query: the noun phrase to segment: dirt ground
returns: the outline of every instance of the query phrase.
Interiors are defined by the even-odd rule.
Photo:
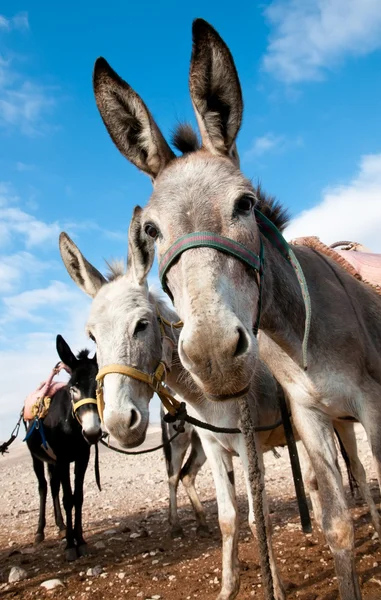
[[[173,541],[168,534],[167,517],[168,493],[163,452],[134,457],[122,456],[102,447],[100,461],[103,492],[97,492],[92,465],[87,472],[84,508],[84,524],[85,536],[92,549],[91,555],[67,564],[63,557],[64,542],[59,540],[54,524],[51,499],[48,500],[46,539],[40,546],[32,546],[38,516],[38,492],[30,458],[24,445],[15,443],[9,455],[0,458],[0,596],[4,598],[40,599],[51,595],[58,599],[100,600],[109,596],[116,600],[129,598],[172,600],[215,599],[219,590],[221,571],[221,544],[212,476],[207,463],[199,474],[197,488],[204,505],[212,535],[206,539],[196,537],[194,517],[185,492],[180,485],[179,494],[180,517],[187,537]],[[306,600],[333,600],[338,598],[332,558],[321,533],[314,527],[313,533],[307,536],[301,533],[286,448],[278,460],[270,452],[266,457],[266,480],[274,527],[274,543],[282,574],[288,585],[288,598]],[[378,540],[372,538],[374,532],[366,508],[349,498],[356,532],[356,559],[364,600],[381,599],[381,554]],[[241,467],[237,458],[235,462],[237,488],[241,516],[240,553],[242,567],[240,599],[263,598],[255,542],[246,523],[247,506]],[[378,488],[363,431],[359,427],[358,434],[360,455],[366,467],[375,499],[379,502]],[[28,578],[15,584],[7,584],[10,568],[20,566],[26,570]],[[40,587],[42,581],[59,577],[65,586],[49,592]],[[159,438],[158,428],[153,428],[147,438],[146,447],[155,445]],[[103,571],[96,576],[87,576],[88,568],[100,566]]]

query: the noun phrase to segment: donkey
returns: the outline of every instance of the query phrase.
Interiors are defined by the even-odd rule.
[[[197,526],[197,534],[201,537],[208,537],[210,534],[203,507],[201,503],[195,487],[195,480],[198,473],[206,461],[206,457],[198,433],[192,425],[185,423],[183,433],[175,438],[171,443],[164,446],[164,454],[165,456],[169,490],[169,521],[171,537],[176,538],[184,536],[184,532],[179,520],[177,500],[177,492],[179,481],[181,481],[191,502],[195,515]],[[164,411],[161,406],[161,418],[162,440],[165,444],[176,432],[173,424],[164,422]],[[184,458],[189,447],[190,447],[190,452],[185,464],[183,464]]]
[[[163,331],[175,343],[172,364],[166,380],[169,387],[188,403],[190,413],[202,420],[223,427],[237,427],[239,423],[239,406],[234,400],[211,404],[182,366],[176,350],[180,333],[170,325],[178,321],[178,317],[158,295],[147,289],[144,251],[136,235],[136,224],[133,219],[129,234],[129,256],[127,274],[118,266],[107,280],[86,260],[67,234],[60,235],[60,252],[68,272],[76,284],[93,298],[89,319],[86,326],[89,336],[96,341],[99,366],[114,365],[132,365],[146,373],[154,372],[162,356]],[[249,524],[254,534],[253,506],[248,476],[248,457],[244,437],[239,434],[216,434],[200,429],[199,434],[205,454],[210,463],[215,482],[220,526],[223,537],[223,556],[222,585],[219,600],[231,599],[237,595],[239,587],[238,546],[238,521],[232,457],[238,455],[242,461],[246,479],[249,503]],[[139,445],[143,442],[148,424],[149,404],[154,390],[147,384],[113,372],[105,377],[103,390],[105,402],[104,419],[105,425],[123,446]],[[250,405],[258,425],[270,425],[280,420],[279,398],[280,388],[264,364],[260,363],[249,394]],[[362,492],[369,503],[376,528],[380,531],[378,514],[367,485],[365,473],[357,454],[353,425],[349,423],[338,423],[338,427]],[[286,444],[283,428],[279,425],[275,430],[259,433],[260,444],[264,451]],[[309,485],[316,518],[320,521],[321,510],[309,464],[307,464]],[[272,566],[277,600],[285,598],[270,544]]]
[[[66,538],[65,559],[71,561],[87,553],[87,545],[83,537],[82,524],[83,486],[90,455],[90,446],[99,442],[102,432],[95,399],[97,366],[96,357],[89,358],[89,350],[82,350],[76,357],[62,336],[58,335],[56,341],[57,351],[61,360],[71,371],[70,379],[66,386],[58,390],[52,397],[48,412],[38,428],[32,430],[33,424],[30,420],[26,436],[29,450],[32,456],[34,470],[39,484],[40,505],[38,526],[34,543],[41,543],[44,539],[47,487],[44,471],[44,463],[48,463],[51,492],[53,500],[55,520],[62,536]],[[66,515],[66,529],[63,520],[59,500],[60,483],[63,490],[63,503]],[[70,480],[70,465],[73,461],[75,465],[75,486],[73,495]],[[53,451],[48,454],[41,443],[43,430],[48,446]],[[74,404],[84,399],[89,400],[74,410]],[[75,522],[73,528],[72,517],[73,506],[75,510]]]
[[[136,237],[144,252],[143,272],[149,270],[152,260],[151,242],[155,240],[160,262],[169,250],[178,260],[167,263],[163,281],[184,324],[179,340],[179,358],[208,399],[215,402],[241,397],[250,389],[259,353],[289,396],[294,423],[312,461],[322,502],[322,527],[334,558],[340,595],[343,600],[360,600],[361,594],[355,566],[353,525],[345,499],[342,481],[337,465],[332,419],[350,418],[361,422],[367,432],[380,484],[381,480],[381,402],[381,298],[329,259],[309,248],[295,247],[295,254],[304,272],[312,304],[307,371],[301,353],[305,319],[305,307],[300,287],[291,264],[264,235],[263,218],[255,209],[258,201],[254,187],[240,171],[236,142],[242,119],[243,105],[240,83],[230,50],[215,30],[205,20],[197,19],[193,25],[193,47],[189,79],[191,96],[201,135],[201,147],[186,143],[184,156],[176,157],[140,97],[111,68],[102,57],[96,61],[94,73],[94,88],[97,105],[112,139],[124,156],[154,180],[154,191],[145,210],[138,215],[141,227],[136,229]],[[262,247],[265,257],[265,275],[262,283],[257,272],[231,254],[228,248],[238,243],[243,253],[258,257]],[[208,247],[194,247],[194,238],[188,238],[187,252],[178,253],[183,236],[205,231],[214,239],[223,240],[224,250]],[[260,290],[262,307],[259,340],[253,335],[253,324],[257,323]],[[279,211],[270,215],[277,226]]]

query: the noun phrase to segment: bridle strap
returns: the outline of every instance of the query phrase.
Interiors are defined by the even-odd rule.
[[[96,377],[98,384],[96,392],[98,410],[101,421],[103,422],[104,403],[103,392],[104,379],[107,374],[118,374],[130,377],[147,384],[156,392],[164,406],[170,414],[175,415],[181,403],[168,391],[163,382],[165,377],[166,369],[164,364],[161,361],[153,374],[149,374],[130,366],[115,364],[108,365],[100,369]]]
[[[185,251],[189,249],[201,247],[212,248],[233,256],[237,258],[259,273],[263,265],[263,256],[259,256],[240,243],[236,241],[209,231],[202,231],[184,235],[176,240],[176,241],[166,252],[160,262],[159,267],[159,276],[163,289],[170,296],[170,292],[166,284],[166,275],[175,260]]]
[[[91,398],[85,398],[73,403],[72,404],[73,411],[75,412],[82,406],[86,404],[97,404],[97,402],[95,399]]]
[[[85,398],[80,400],[76,402],[74,402],[71,392],[70,392],[72,404],[72,410],[73,416],[77,419],[78,423],[82,426],[81,420],[77,414],[77,410],[82,406],[86,404],[89,404],[98,405],[97,401],[93,398]]]
[[[257,335],[260,324],[264,270],[264,250],[262,240],[260,240],[260,252],[259,256],[242,244],[236,241],[217,234],[213,232],[204,231],[187,234],[177,239],[165,253],[159,264],[159,276],[163,290],[174,300],[166,282],[166,274],[176,259],[185,251],[193,248],[206,247],[215,249],[235,257],[253,269],[259,276],[259,293],[257,318],[253,328],[254,335]],[[307,370],[307,350],[311,321],[311,303],[307,283],[301,266],[291,247],[278,229],[265,215],[256,208],[254,210],[259,230],[287,261],[291,263],[299,283],[305,307],[305,325],[302,346],[302,359],[304,370]]]

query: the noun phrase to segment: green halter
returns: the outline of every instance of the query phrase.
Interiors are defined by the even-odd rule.
[[[164,255],[159,264],[159,276],[164,291],[171,297],[171,293],[166,284],[166,275],[175,260],[185,251],[191,248],[204,247],[212,248],[235,257],[252,268],[259,276],[259,293],[257,317],[256,322],[253,328],[254,335],[257,335],[260,323],[264,269],[264,250],[262,241],[260,241],[260,251],[259,256],[239,242],[212,232],[205,231],[187,234],[177,239],[170,247]],[[255,214],[259,230],[292,266],[298,279],[302,294],[306,312],[304,334],[302,347],[303,367],[307,370],[307,350],[311,319],[311,303],[307,285],[303,271],[292,249],[275,225],[256,208]]]

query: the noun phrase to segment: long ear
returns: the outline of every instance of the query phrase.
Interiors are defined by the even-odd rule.
[[[75,368],[78,361],[67,343],[61,335],[57,335],[56,340],[56,346],[57,352],[62,362],[67,365],[73,372]]]
[[[65,232],[61,232],[59,239],[59,246],[62,259],[69,274],[75,283],[86,293],[92,297],[94,297],[102,286],[106,281],[102,274],[85,259],[76,245]]]
[[[142,207],[136,206],[134,210],[129,229],[128,238],[128,250],[127,271],[127,275],[140,285],[144,283],[153,263],[154,257],[154,241],[144,235],[141,229],[141,221]]]
[[[214,154],[229,156],[236,162],[234,154],[235,142],[242,121],[243,101],[239,79],[232,56],[226,44],[212,26],[202,19],[196,19],[193,23],[193,47],[191,61],[189,83],[190,91],[200,130],[203,146]]]
[[[138,95],[110,66],[105,59],[101,57],[95,63],[93,78],[94,91],[97,105],[104,123],[112,139],[122,154],[136,166],[154,179],[175,156],[163,136],[143,101]]]

